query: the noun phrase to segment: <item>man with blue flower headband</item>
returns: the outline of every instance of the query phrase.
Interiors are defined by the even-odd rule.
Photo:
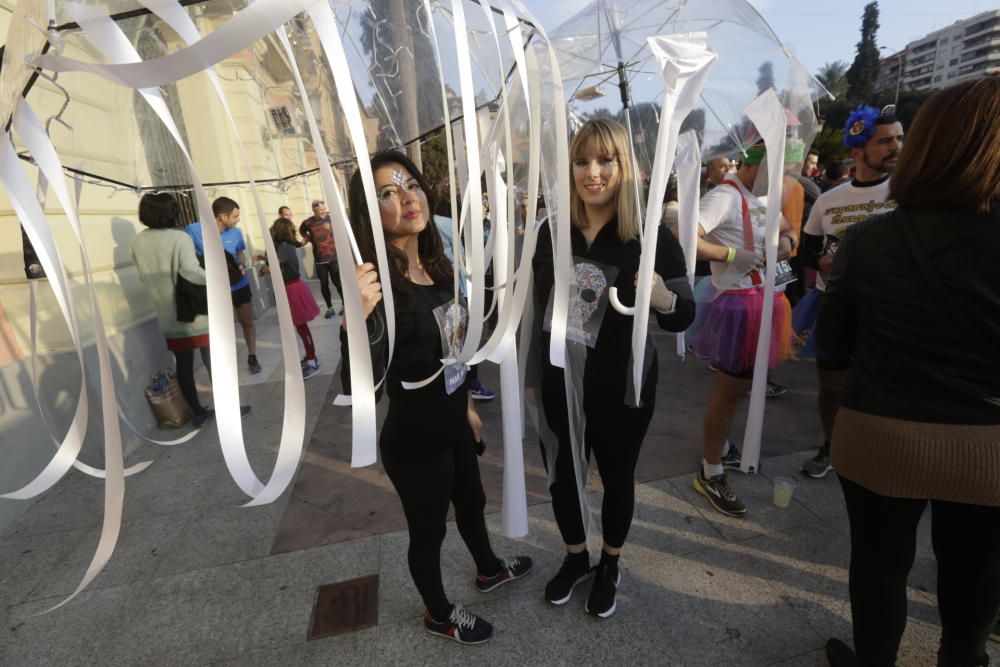
[[[839,239],[850,226],[871,216],[894,209],[896,204],[889,199],[889,179],[901,150],[904,136],[902,125],[893,115],[883,113],[873,107],[860,105],[849,115],[843,131],[843,145],[849,149],[856,166],[855,178],[824,193],[815,202],[803,230],[801,252],[804,264],[818,270],[816,288],[798,303],[793,314],[793,325],[797,334],[806,341],[799,357],[815,356],[819,379],[818,406],[825,439],[814,458],[803,463],[802,474],[813,478],[823,478],[830,470],[830,441],[848,365],[828,359],[815,346],[815,325],[821,297],[825,290],[825,275],[830,271]]]

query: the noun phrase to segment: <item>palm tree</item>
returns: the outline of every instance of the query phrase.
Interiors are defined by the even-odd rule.
[[[839,60],[827,63],[817,72],[817,78],[830,93],[839,98],[847,91],[847,83],[846,74],[849,66],[844,62]]]

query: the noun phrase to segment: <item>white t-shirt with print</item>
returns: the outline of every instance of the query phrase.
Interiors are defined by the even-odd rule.
[[[877,184],[859,187],[853,181],[842,184],[822,194],[815,202],[803,230],[807,234],[824,237],[824,250],[833,241],[839,240],[851,226],[873,215],[893,210],[896,206],[895,202],[889,199],[889,178]],[[823,273],[818,272],[816,283],[817,290],[825,291],[826,286]]]
[[[699,224],[705,233],[705,241],[739,249],[745,248],[741,193],[746,200],[750,215],[755,247],[761,256],[765,241],[766,217],[766,206],[746,189],[734,174],[728,174],[724,182],[734,184],[737,188],[727,185],[719,185],[704,195],[700,201],[699,210]],[[713,282],[718,286],[727,268],[726,262],[712,261],[711,266]],[[728,286],[728,289],[747,289],[755,287],[751,274],[741,278],[737,284]],[[758,271],[762,282],[764,273]]]

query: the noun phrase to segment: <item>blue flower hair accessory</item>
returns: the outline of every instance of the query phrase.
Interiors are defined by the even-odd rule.
[[[845,148],[851,149],[863,146],[874,132],[876,119],[880,116],[880,111],[873,107],[860,104],[848,117],[843,133],[843,144]]]

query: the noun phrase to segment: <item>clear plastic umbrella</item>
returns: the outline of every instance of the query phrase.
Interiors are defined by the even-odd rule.
[[[828,93],[793,56],[759,13],[746,0],[596,0],[552,32],[573,117],[579,121],[595,115],[612,115],[620,102],[625,122],[630,122],[640,171],[647,174],[651,168],[659,118],[658,102],[663,96],[663,76],[645,40],[650,37],[668,34],[706,32],[709,47],[718,57],[698,104],[685,120],[681,131],[692,129],[697,133],[703,158],[725,155],[736,156],[759,138],[743,113],[743,108],[763,91],[773,87],[799,121],[797,136],[810,141],[817,128],[811,102]],[[618,87],[620,100],[611,96],[614,87]]]

